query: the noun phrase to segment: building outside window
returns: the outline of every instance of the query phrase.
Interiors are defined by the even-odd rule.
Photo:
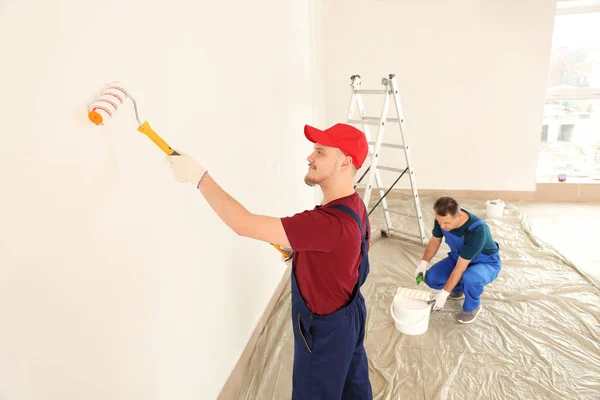
[[[537,182],[557,182],[559,175],[566,175],[567,181],[587,182],[594,181],[600,182],[600,1],[571,1],[558,1],[555,20],[548,78],[548,84],[541,135],[542,141],[537,173]]]

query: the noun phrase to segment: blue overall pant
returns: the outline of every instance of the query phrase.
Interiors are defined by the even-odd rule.
[[[300,293],[295,276],[295,258],[293,259],[291,295],[292,299],[292,321],[294,336],[294,351],[292,400],[324,400],[353,399],[368,400],[372,399],[372,391],[368,371],[368,362],[364,344],[366,316],[366,305],[360,290],[368,275],[370,269],[367,247],[370,228],[367,220],[367,231],[364,230],[359,216],[350,208],[342,205],[335,205],[334,207],[352,216],[357,222],[361,232],[362,241],[361,248],[361,261],[359,267],[358,281],[354,288],[352,297],[349,304],[325,316],[315,315],[307,306]]]
[[[469,312],[480,306],[480,297],[483,292],[484,286],[490,283],[496,279],[501,269],[501,261],[498,251],[494,254],[490,255],[481,254],[471,261],[453,292],[464,292],[465,296],[465,300],[463,306],[463,310]],[[436,289],[442,289],[447,282],[458,260],[459,255],[464,246],[464,236],[474,229],[478,226],[485,223],[483,220],[478,220],[467,228],[464,235],[459,237],[442,229],[443,235],[451,250],[446,258],[433,265],[426,273],[424,281],[430,287]]]

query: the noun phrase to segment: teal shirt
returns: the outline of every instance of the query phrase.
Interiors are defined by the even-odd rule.
[[[493,239],[491,233],[487,224],[481,224],[467,234],[463,248],[459,255],[466,260],[472,260],[481,254],[491,255],[498,252],[499,248]],[[459,237],[463,235],[467,228],[472,224],[481,219],[464,209],[461,209],[469,215],[468,221],[460,227],[448,232]],[[435,219],[434,227],[432,231],[433,236],[439,238],[443,237],[442,231],[439,223]]]

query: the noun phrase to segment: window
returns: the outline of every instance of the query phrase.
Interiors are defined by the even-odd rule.
[[[539,181],[557,181],[558,174],[565,174],[572,178],[600,180],[600,1],[559,1],[557,5],[548,77],[548,86],[541,137],[542,141],[537,173]]]

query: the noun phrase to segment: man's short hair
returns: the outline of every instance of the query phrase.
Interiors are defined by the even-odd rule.
[[[461,209],[459,203],[453,198],[448,196],[444,196],[437,199],[433,206],[435,213],[441,216],[451,215],[453,217],[457,217]]]

